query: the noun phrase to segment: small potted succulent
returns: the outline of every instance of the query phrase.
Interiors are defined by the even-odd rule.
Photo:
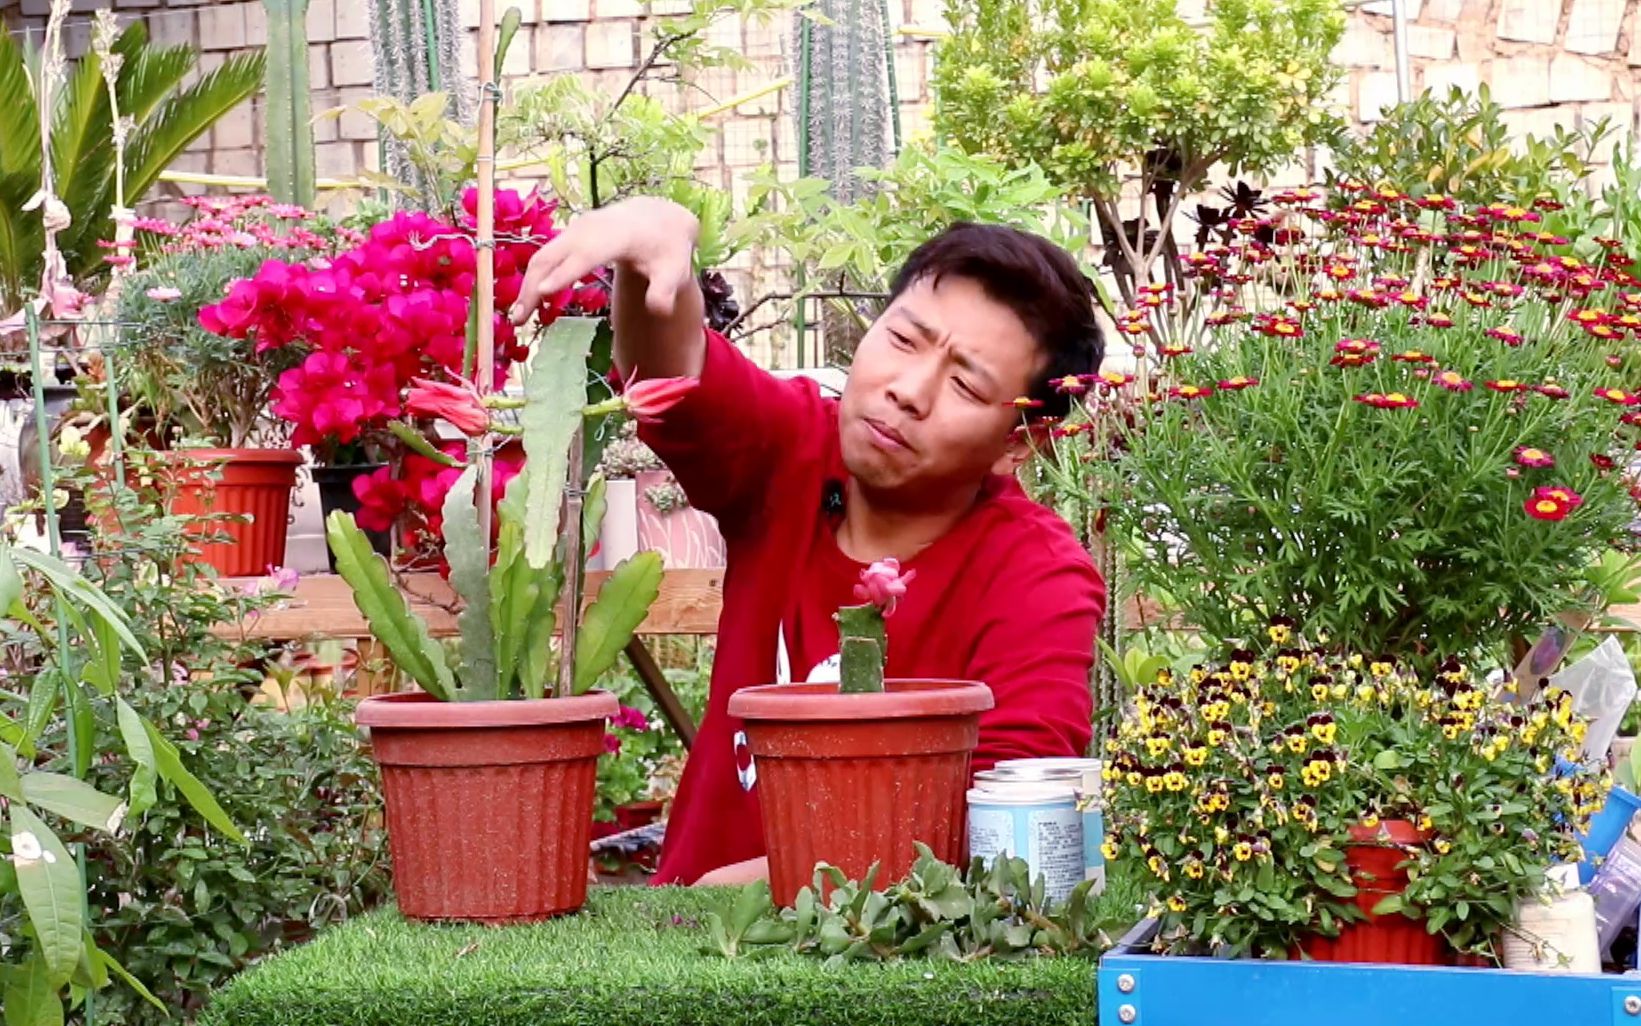
[[[566,485],[581,478],[572,456],[583,417],[621,410],[645,417],[678,399],[693,381],[646,380],[605,405],[585,406],[586,359],[598,321],[562,317],[543,335],[524,379],[522,400],[434,389],[447,419],[471,430],[474,454],[492,448],[497,426],[487,411],[515,405],[526,459],[496,509],[492,537],[483,532],[476,460],[463,464],[442,505],[441,524],[450,582],[463,603],[453,660],[410,609],[350,513],[336,511],[327,518],[327,536],[339,571],[393,664],[422,690],[367,698],[358,705],[357,722],[370,729],[373,752],[382,773],[399,909],[413,919],[523,922],[576,910],[585,899],[597,761],[605,749],[605,723],[619,711],[615,697],[590,687],[621,653],[660,590],[661,558],[641,552],[615,568],[577,625],[581,555],[595,537],[603,505],[603,482],[595,476],[584,490]],[[554,629],[573,646],[554,652]],[[433,397],[417,392],[408,404],[425,407]]]
[[[862,879],[875,863],[882,863],[877,879],[886,883],[903,878],[917,858],[916,842],[924,843],[942,862],[962,863],[965,846],[966,801],[972,753],[978,740],[980,714],[994,706],[990,689],[982,682],[883,679],[888,639],[887,621],[915,574],[888,558],[865,569],[854,593],[860,604],[841,608],[836,615],[840,633],[840,682],[779,684],[742,689],[730,697],[729,714],[743,720],[756,772],[773,896],[788,905],[811,879],[819,861],[836,866],[850,879]]]

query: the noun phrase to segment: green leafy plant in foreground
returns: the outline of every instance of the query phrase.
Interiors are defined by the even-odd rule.
[[[159,805],[159,781],[170,783],[213,829],[241,844],[243,835],[200,781],[184,765],[179,749],[120,695],[125,655],[146,666],[145,650],[121,608],[71,567],[49,555],[0,544],[0,650],[23,669],[24,688],[0,687],[0,798],[5,799],[7,825],[0,839],[0,936],[5,954],[0,964],[0,997],[7,1023],[49,1026],[63,1022],[65,1002],[71,1009],[116,977],[156,1005],[160,1003],[91,935],[85,888],[75,857],[52,822],[68,823],[99,836],[118,836],[125,822]],[[127,798],[100,791],[83,779],[99,754],[95,742],[100,721],[119,741],[132,764]],[[38,768],[56,754],[46,750],[48,736],[65,735],[67,773]]]
[[[730,958],[785,949],[826,958],[830,964],[921,957],[957,962],[1053,955],[1094,957],[1111,945],[1110,937],[1128,923],[1108,914],[1088,881],[1078,885],[1062,903],[1049,901],[1042,876],[1033,879],[1026,861],[1003,855],[989,864],[976,858],[966,872],[937,859],[925,845],[917,844],[919,857],[906,879],[881,891],[873,889],[878,870],[876,864],[860,882],[847,880],[840,869],[822,864],[816,868],[813,885],[800,891],[792,908],[775,910],[765,881],[743,888],[729,911],[705,916],[712,951]]]

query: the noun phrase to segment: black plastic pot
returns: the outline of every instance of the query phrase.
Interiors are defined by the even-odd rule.
[[[311,468],[319,495],[322,514],[327,519],[332,511],[338,510],[356,514],[361,505],[353,489],[353,482],[358,478],[369,475],[386,464],[366,463]],[[366,530],[365,533],[375,551],[385,558],[391,558],[391,532]],[[327,547],[327,557],[332,573],[336,569],[334,556]]]

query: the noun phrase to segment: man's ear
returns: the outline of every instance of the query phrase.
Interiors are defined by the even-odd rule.
[[[993,465],[992,473],[1002,475],[1013,475],[1034,453],[1046,447],[1050,439],[1051,425],[1045,422],[1037,421],[1017,427],[1011,435],[1006,449]]]

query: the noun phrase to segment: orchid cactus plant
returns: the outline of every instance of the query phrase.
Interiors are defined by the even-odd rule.
[[[340,574],[352,587],[356,602],[397,666],[427,692],[443,700],[465,701],[554,697],[585,692],[622,652],[660,591],[661,556],[642,551],[613,569],[574,635],[573,673],[559,674],[550,656],[562,598],[573,618],[579,602],[571,571],[596,536],[604,505],[604,481],[595,474],[583,489],[570,457],[582,420],[624,412],[640,419],[652,417],[683,397],[695,383],[684,378],[632,382],[610,401],[585,405],[588,356],[599,321],[568,316],[555,321],[541,337],[524,378],[522,400],[429,380],[415,385],[406,406],[442,418],[472,436],[469,458],[444,500],[441,517],[450,582],[464,604],[458,619],[460,637],[454,666],[392,582],[387,562],[375,553],[350,513],[331,513],[326,532]],[[478,465],[471,457],[497,435],[520,433],[526,460],[508,483],[497,510],[494,538],[484,537],[477,503]],[[517,426],[494,424],[490,413],[503,407],[517,411]],[[579,524],[565,515],[571,495],[581,498]]]
[[[884,670],[887,653],[886,619],[893,614],[916,570],[902,571],[898,559],[888,558],[873,563],[864,570],[853,592],[860,605],[841,607],[835,615],[840,631],[840,693],[871,693],[884,691]]]

